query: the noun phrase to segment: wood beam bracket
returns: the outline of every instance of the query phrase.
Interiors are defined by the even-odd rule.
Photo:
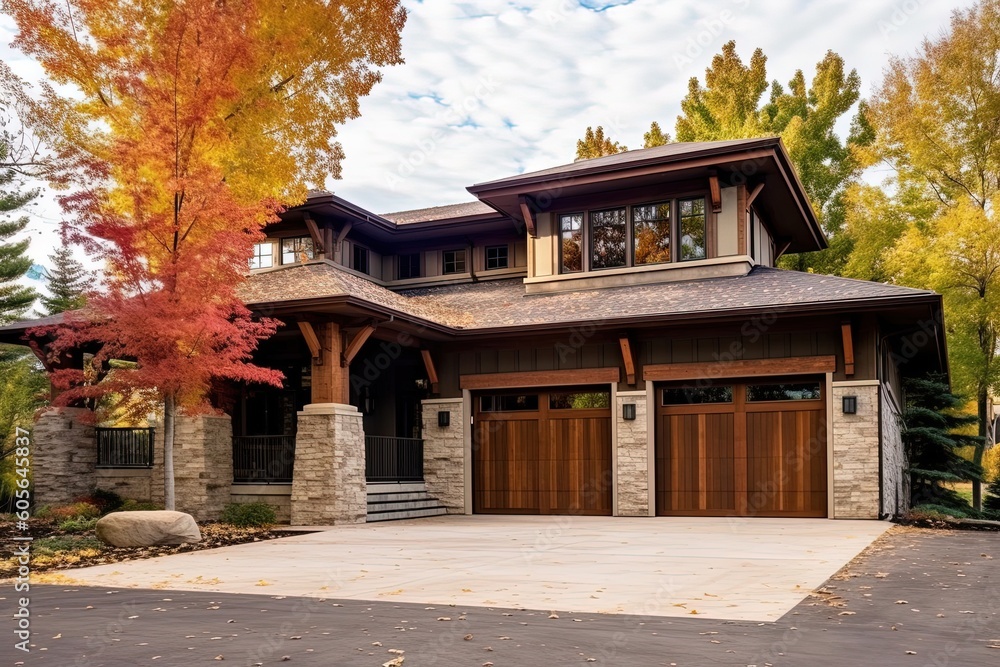
[[[376,330],[377,324],[373,322],[364,327],[351,337],[344,350],[341,356],[341,367],[348,367],[360,350],[364,344]]]
[[[855,373],[855,360],[853,344],[852,325],[850,321],[843,321],[841,327],[841,332],[842,336],[845,370],[845,375],[851,378]]]
[[[536,206],[531,198],[523,195],[518,198],[521,213],[529,235],[534,238],[537,237],[537,229],[535,215]]]
[[[630,339],[627,334],[622,334],[619,338],[622,356],[626,372],[626,383],[635,386],[637,381],[635,358]]]
[[[323,361],[322,347],[311,322],[305,321],[298,321],[297,323],[300,330],[310,351],[313,361],[317,365],[322,365]]]
[[[342,245],[344,240],[353,227],[353,222],[348,221],[341,227],[337,234],[335,242],[335,247],[337,258],[333,260],[341,264],[344,264],[343,258]]]
[[[762,182],[754,186],[747,199],[747,207],[751,206],[764,187],[764,183]]]
[[[719,179],[716,173],[711,172],[709,178],[709,183],[712,207],[713,213],[720,213],[722,209],[721,192]]]
[[[304,220],[314,244],[314,249],[316,253],[325,253],[325,247],[323,235],[318,226],[309,213],[304,213]]]
[[[431,351],[427,349],[422,349],[421,354],[430,385],[432,394],[438,393],[439,379],[433,359]]]
[[[784,255],[792,244],[792,239],[785,237],[777,237],[775,241],[776,252],[773,261],[776,263],[778,259]]]

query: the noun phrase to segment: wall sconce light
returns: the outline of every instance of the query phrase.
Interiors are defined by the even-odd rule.
[[[425,391],[428,387],[428,381],[423,378],[418,378],[415,382],[417,388]]]
[[[636,420],[636,406],[633,402],[632,404],[627,403],[623,405],[622,416],[623,420]]]
[[[365,392],[362,398],[362,414],[368,415],[372,414],[375,410],[375,402],[373,398],[365,387]]]
[[[844,414],[857,414],[857,396],[843,396],[842,401],[842,409]]]
[[[438,426],[442,428],[447,428],[450,424],[450,412],[446,411],[438,411]]]

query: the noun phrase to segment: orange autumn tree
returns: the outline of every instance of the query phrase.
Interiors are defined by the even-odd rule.
[[[3,0],[3,10],[15,20],[18,31],[14,45],[40,63],[48,77],[33,98],[26,118],[53,154],[52,183],[67,190],[60,203],[77,226],[76,236],[105,264],[105,280],[88,301],[88,310],[43,333],[54,336],[53,357],[86,346],[100,349],[87,369],[63,369],[52,373],[61,405],[112,395],[134,415],[145,414],[162,400],[164,419],[165,506],[174,509],[173,446],[176,413],[206,411],[211,381],[225,379],[279,384],[281,374],[250,363],[258,342],[275,331],[276,321],[254,317],[236,296],[255,243],[283,205],[301,203],[309,186],[322,187],[329,176],[338,177],[342,152],[335,140],[337,126],[359,115],[359,101],[380,79],[379,67],[400,63],[400,34],[406,17],[397,0],[284,0]]]

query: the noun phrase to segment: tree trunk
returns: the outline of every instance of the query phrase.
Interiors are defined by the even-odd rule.
[[[977,466],[982,466],[986,444],[987,428],[991,415],[988,414],[989,402],[989,394],[988,387],[984,385],[979,388],[977,397],[979,421],[979,435],[981,439],[974,447],[973,461]],[[972,485],[972,505],[975,510],[982,511],[982,484],[981,480],[973,480]]]
[[[172,394],[164,397],[164,505],[166,510],[175,510],[175,494],[173,452],[175,428],[176,400]]]

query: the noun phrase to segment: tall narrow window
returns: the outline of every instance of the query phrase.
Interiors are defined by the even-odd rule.
[[[506,269],[509,265],[509,249],[507,245],[502,245],[498,246],[486,246],[486,270]]]
[[[622,267],[626,266],[626,208],[617,208],[603,211],[595,211],[590,214],[591,234],[591,268],[596,269]]]
[[[420,253],[414,253],[410,254],[398,255],[397,276],[400,280],[420,277],[421,273]]]
[[[352,266],[355,270],[366,274],[370,274],[369,257],[369,251],[367,248],[357,245],[353,245],[353,261]]]
[[[274,244],[268,240],[268,242],[260,243],[254,245],[254,253],[250,260],[250,269],[256,269],[269,268],[273,267],[274,257]]]
[[[561,273],[568,273],[579,272],[583,270],[583,214],[579,213],[559,215],[560,233],[560,243]]]
[[[443,252],[443,274],[455,274],[466,273],[466,251],[464,250],[453,250]]]
[[[704,198],[682,200],[678,202],[678,211],[680,234],[680,261],[704,259],[706,255],[706,223],[705,202]]]
[[[632,210],[633,238],[633,256],[635,265],[666,263],[671,261],[671,202],[634,206]]]
[[[307,261],[314,258],[314,247],[312,238],[307,236],[302,237],[294,237],[282,239],[282,264],[290,264]]]

